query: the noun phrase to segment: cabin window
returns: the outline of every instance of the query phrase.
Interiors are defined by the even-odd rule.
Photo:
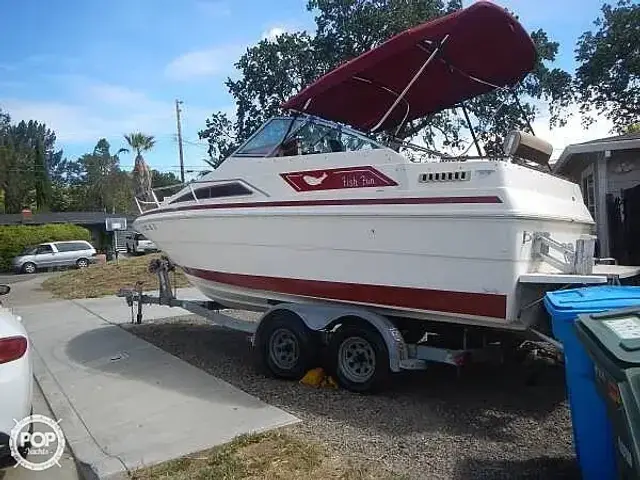
[[[270,120],[241,146],[233,155],[255,157],[303,155],[376,149],[385,148],[365,136],[347,127],[325,122],[315,118],[301,117],[294,119],[290,117],[277,117]]]
[[[201,187],[194,187],[193,190],[198,200],[236,196],[250,195],[253,193],[250,189],[239,183],[227,183],[225,184],[218,184]],[[176,199],[171,201],[171,204],[191,201],[195,200],[191,192],[187,192]]]
[[[331,125],[314,122],[307,122],[295,132],[294,136],[299,142],[299,150],[302,155],[365,150],[383,148],[365,137],[357,135],[345,129]]]
[[[206,187],[194,189],[196,196],[199,200],[211,198],[227,197],[232,196],[250,195],[252,192],[246,187],[238,183],[231,183],[227,184],[223,184],[213,185]]]

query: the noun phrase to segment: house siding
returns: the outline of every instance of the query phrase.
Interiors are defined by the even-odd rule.
[[[598,239],[598,257],[612,256],[622,263],[640,266],[640,150],[638,146],[639,134],[633,134],[598,140],[579,144],[581,150],[570,154],[566,161],[558,165],[557,174],[580,185],[584,197],[585,179],[588,174],[593,174],[593,182],[594,197],[591,204],[595,211],[596,228]],[[590,152],[587,147],[591,143],[595,144]],[[610,145],[613,150],[604,151]]]
[[[622,151],[612,152],[612,156],[609,160],[607,166],[607,192],[619,198],[624,190],[635,187],[640,184],[640,150],[628,150]]]

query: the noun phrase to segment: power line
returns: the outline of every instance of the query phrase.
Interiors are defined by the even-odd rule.
[[[183,142],[189,145],[199,147],[208,150],[209,147],[208,144],[197,143],[192,141],[186,140],[183,139]]]

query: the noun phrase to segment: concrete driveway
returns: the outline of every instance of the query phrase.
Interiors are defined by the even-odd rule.
[[[13,284],[26,281],[30,281],[40,279],[44,279],[56,274],[56,272],[40,272],[33,274],[24,274],[2,273],[0,275],[0,284]]]
[[[111,478],[140,467],[147,466],[209,448],[226,442],[243,433],[258,432],[297,422],[297,418],[256,398],[129,333],[117,325],[129,321],[129,311],[123,300],[112,297],[87,301],[55,301],[38,288],[39,280],[17,283],[8,300],[17,313],[21,315],[35,351],[35,376],[55,416],[59,420],[68,443],[79,465],[81,474],[101,478]],[[157,306],[151,313],[157,317],[168,317],[179,313],[172,309]],[[122,308],[114,308],[121,301]]]

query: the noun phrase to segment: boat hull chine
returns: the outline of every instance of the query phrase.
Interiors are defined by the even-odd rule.
[[[499,294],[475,293],[383,285],[359,284],[278,277],[271,277],[211,271],[196,268],[184,267],[185,272],[192,283],[212,297],[217,299],[223,303],[234,307],[264,310],[279,302],[288,301],[317,303],[336,302],[379,308],[397,315],[406,316],[413,316],[421,312],[437,313],[454,317],[459,316],[494,321],[498,320],[505,321],[507,308],[507,296]]]

